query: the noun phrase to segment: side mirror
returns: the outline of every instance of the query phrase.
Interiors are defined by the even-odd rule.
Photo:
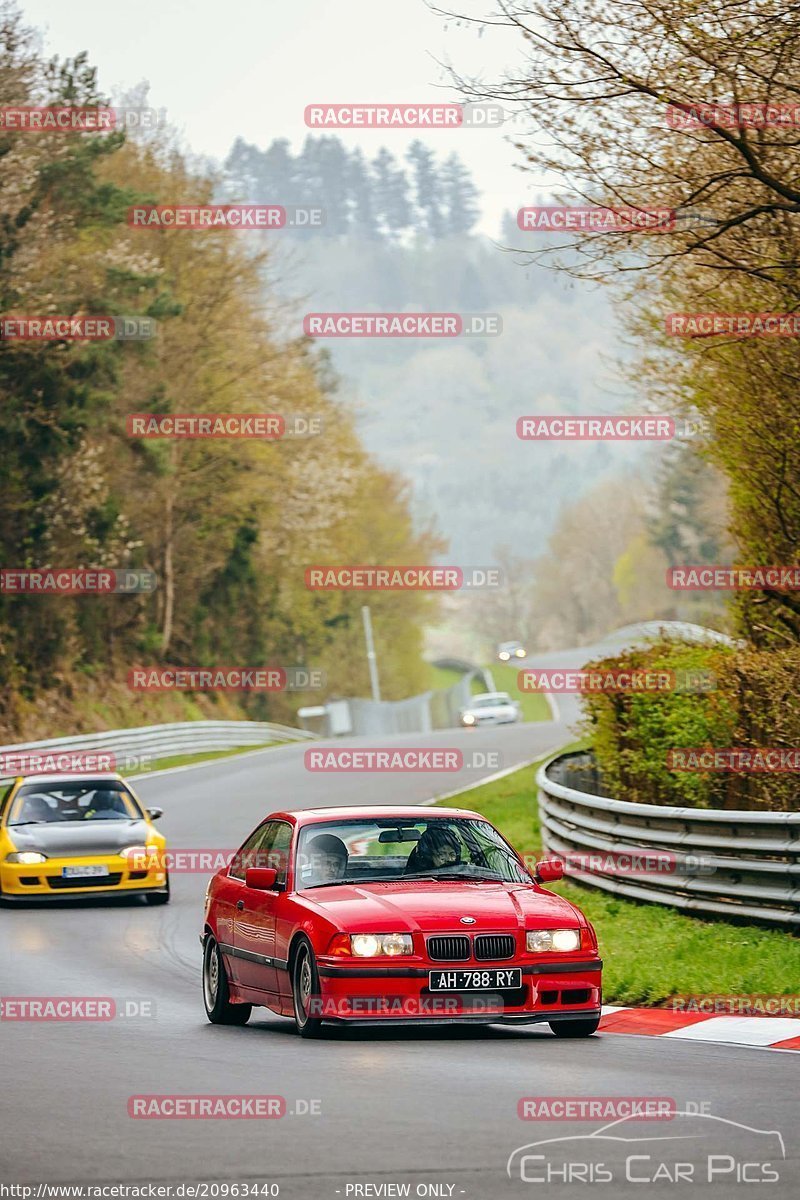
[[[557,881],[563,878],[564,872],[563,861],[556,859],[551,860],[542,860],[535,865],[534,872],[534,878],[540,883]]]
[[[260,890],[269,891],[275,888],[277,877],[277,870],[274,868],[251,867],[246,870],[245,877],[245,883],[247,887],[256,890]]]
[[[157,807],[151,807],[146,810],[147,814],[150,819],[154,821],[158,819],[163,816],[163,808],[155,806]]]

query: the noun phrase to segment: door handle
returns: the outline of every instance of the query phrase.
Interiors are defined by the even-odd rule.
[[[236,906],[238,911],[243,911],[245,906],[244,901],[240,899],[240,900],[237,901],[237,905]]]

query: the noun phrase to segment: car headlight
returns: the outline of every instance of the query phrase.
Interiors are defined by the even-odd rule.
[[[515,651],[515,655],[520,658],[524,658],[526,656],[526,652],[524,648],[519,648]]]
[[[390,933],[388,934],[365,934],[351,935],[350,942],[353,955],[361,957],[372,957],[380,955],[393,956],[413,954],[413,945],[411,933]]]
[[[528,931],[526,935],[526,947],[529,952],[560,951],[565,952],[579,950],[581,941],[579,929],[549,929]]]
[[[155,858],[157,853],[157,847],[153,846],[137,845],[133,845],[122,849],[118,852],[121,857],[134,861],[134,867],[140,869]]]
[[[499,655],[500,661],[508,661],[510,658],[510,654],[506,651],[502,651]]]
[[[475,724],[475,718],[473,714],[469,713],[462,714],[462,724],[467,725],[471,725]]]
[[[24,851],[20,852],[13,852],[7,855],[5,859],[6,863],[13,863],[29,865],[44,863],[47,859],[46,855],[40,852],[30,851]]]

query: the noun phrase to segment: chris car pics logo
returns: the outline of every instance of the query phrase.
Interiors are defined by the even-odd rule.
[[[786,1154],[781,1132],[756,1128],[701,1111],[697,1105],[687,1105],[671,1114],[668,1128],[654,1131],[651,1124],[641,1125],[641,1114],[622,1117],[586,1134],[546,1138],[525,1144],[512,1152],[507,1161],[507,1177],[530,1185],[622,1183],[627,1185],[680,1184],[686,1185],[721,1184],[720,1195],[735,1187],[779,1182]]]

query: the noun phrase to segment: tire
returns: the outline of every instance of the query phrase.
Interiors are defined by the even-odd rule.
[[[291,983],[295,1025],[298,1034],[305,1038],[316,1038],[322,1035],[322,1019],[307,1015],[308,1003],[312,996],[319,996],[320,992],[319,974],[312,946],[305,937],[299,944],[293,958],[291,972]]]
[[[557,1021],[548,1022],[554,1035],[561,1038],[580,1038],[592,1036],[599,1028],[600,1017],[593,1018]]]
[[[241,1026],[247,1023],[252,1011],[252,1004],[234,1004],[230,1002],[228,981],[219,947],[214,937],[209,934],[205,939],[203,959],[203,997],[205,1010],[209,1021],[214,1024]]]
[[[151,906],[157,906],[169,903],[171,895],[169,875],[166,876],[166,891],[158,893],[150,893],[145,896],[146,903]]]

